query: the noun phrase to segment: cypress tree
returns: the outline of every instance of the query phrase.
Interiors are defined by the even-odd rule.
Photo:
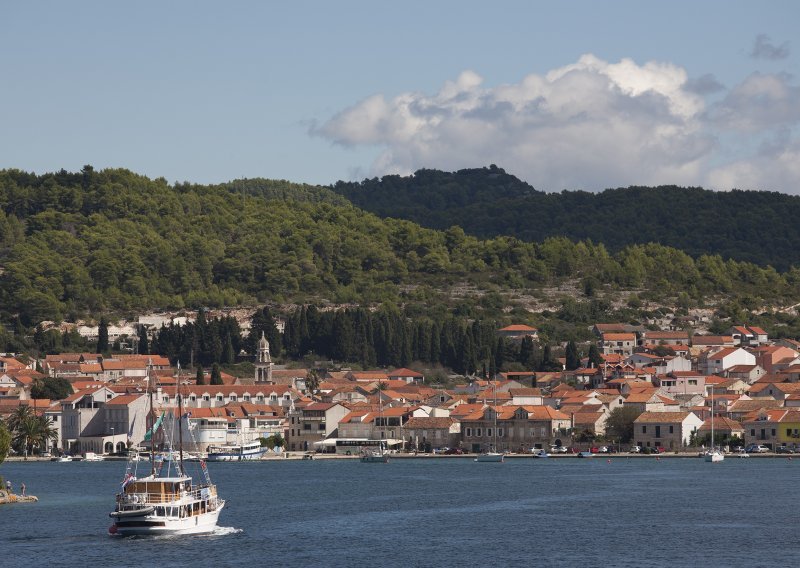
[[[600,368],[604,360],[603,359],[596,345],[593,342],[590,346],[588,356],[589,361],[588,362],[590,367],[596,368]]]
[[[98,328],[98,340],[96,353],[100,354],[109,352],[108,333],[108,323],[105,317],[101,317],[101,319]]]
[[[566,370],[572,370],[577,369],[580,365],[580,359],[576,344],[573,341],[569,341],[566,348],[565,359],[566,357]]]
[[[138,354],[149,354],[150,352],[149,339],[144,325],[138,325]]]
[[[205,374],[203,369],[201,365],[197,367],[196,376],[196,384],[199,385],[204,385],[205,383]]]
[[[235,362],[235,356],[232,337],[230,331],[226,332],[225,340],[223,343],[222,362],[227,364],[231,364]]]
[[[210,382],[211,385],[223,385],[223,380],[222,380],[220,367],[218,363],[214,363],[212,367]]]

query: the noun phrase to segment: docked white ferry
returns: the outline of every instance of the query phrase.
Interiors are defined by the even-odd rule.
[[[261,459],[267,449],[258,441],[234,445],[209,446],[207,457],[208,461],[238,461],[257,460]]]

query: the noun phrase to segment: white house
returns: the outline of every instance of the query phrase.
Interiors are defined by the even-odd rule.
[[[701,356],[698,362],[698,371],[706,375],[720,375],[726,370],[737,365],[756,365],[756,360],[755,356],[744,349],[739,347],[733,348],[726,348],[713,352],[707,352]]]

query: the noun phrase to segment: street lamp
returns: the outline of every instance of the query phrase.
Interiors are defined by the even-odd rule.
[[[113,455],[115,452],[115,429],[116,428],[112,427],[109,429],[111,430],[112,442],[112,449],[111,454]]]

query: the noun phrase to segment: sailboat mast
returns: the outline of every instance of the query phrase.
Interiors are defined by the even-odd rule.
[[[178,363],[178,372],[176,392],[178,399],[179,427],[179,464],[181,476],[184,472],[183,457],[183,439],[182,435],[183,413],[183,408],[182,403],[183,397],[180,389],[181,383],[180,363]],[[188,419],[187,421],[187,428],[188,426]]]
[[[152,383],[153,379],[152,370],[152,366],[148,365],[148,390],[150,413],[149,411],[150,433],[150,455],[151,475],[155,475],[155,411],[153,401],[153,387]]]

